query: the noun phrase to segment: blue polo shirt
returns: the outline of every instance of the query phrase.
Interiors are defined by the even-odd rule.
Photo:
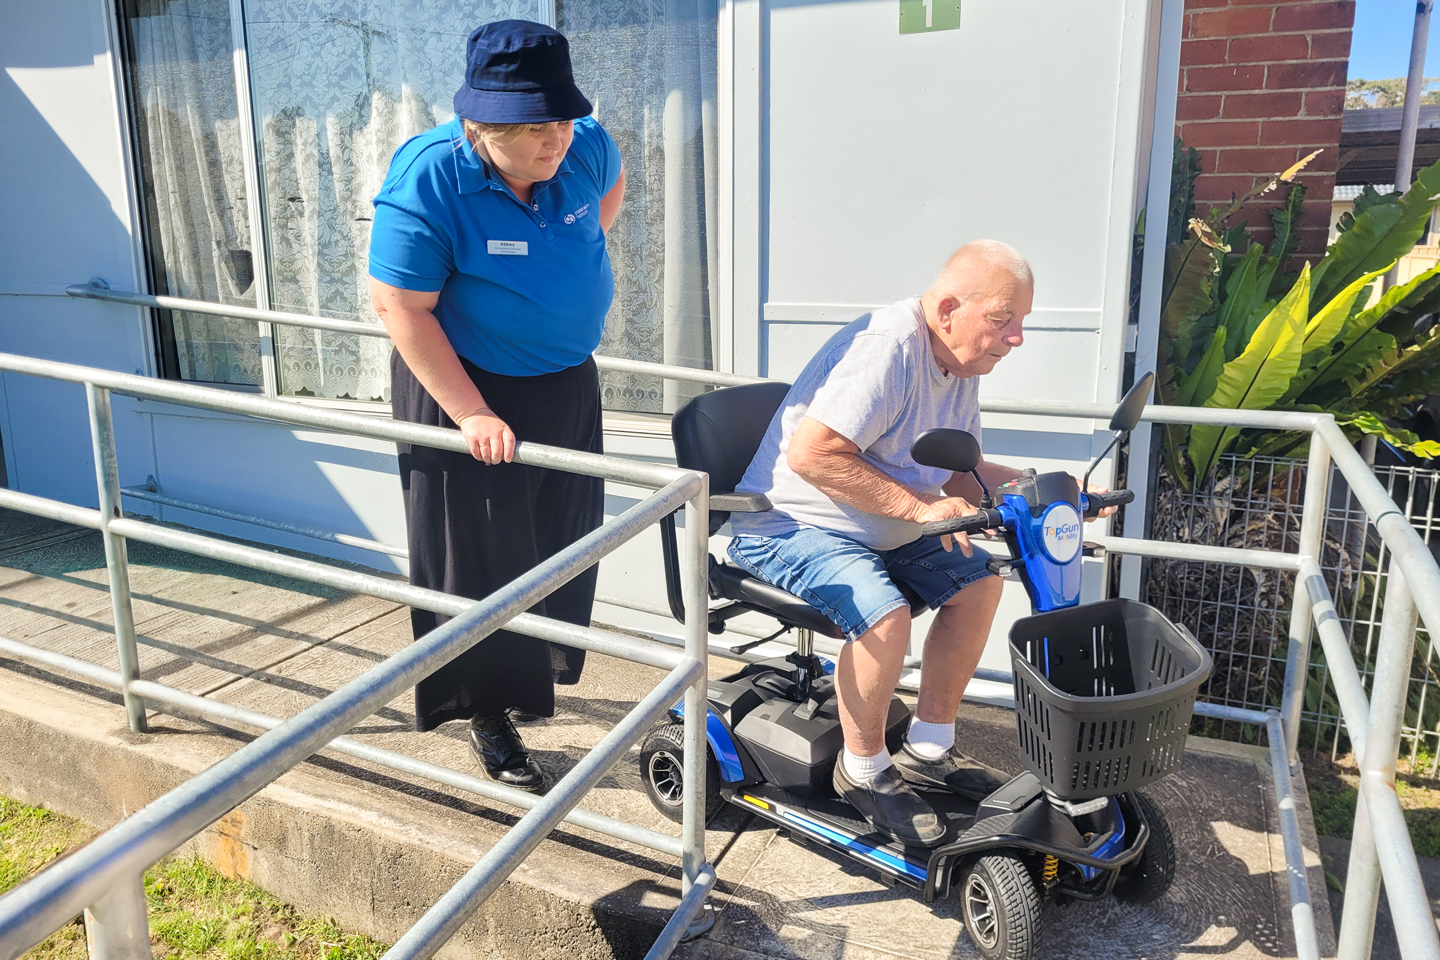
[[[458,118],[407,141],[394,153],[384,185],[374,200],[375,211],[369,255],[369,276],[401,289],[440,293],[434,313],[456,353],[489,372],[514,376],[535,376],[580,365],[597,348],[614,291],[614,278],[600,221],[600,200],[617,183],[622,159],[610,135],[591,117],[575,121],[573,142],[552,179],[533,185],[532,204],[523,204],[498,174],[470,148]]]

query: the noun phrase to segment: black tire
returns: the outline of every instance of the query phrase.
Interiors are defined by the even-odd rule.
[[[684,728],[682,723],[664,722],[654,728],[642,743],[639,765],[645,792],[657,810],[675,822],[682,822],[681,792],[683,785]],[[724,803],[720,793],[720,772],[712,751],[706,746],[706,781],[704,815],[706,823],[718,813]]]
[[[1012,856],[998,854],[980,857],[963,868],[958,888],[964,924],[974,946],[986,960],[1034,960],[1039,935],[1041,902],[1033,877],[1023,862]]]
[[[1147,904],[1160,898],[1171,886],[1175,876],[1177,857],[1173,835],[1164,815],[1149,798],[1137,791],[1131,795],[1151,829],[1145,849],[1136,861],[1122,870],[1113,891],[1117,899],[1130,904]]]

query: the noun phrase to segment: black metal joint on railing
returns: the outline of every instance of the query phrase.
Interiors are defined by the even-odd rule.
[[[659,521],[661,535],[662,557],[666,585],[667,599],[673,617],[683,625],[686,619],[682,587],[683,578],[679,557],[675,518],[678,511],[668,514]]]

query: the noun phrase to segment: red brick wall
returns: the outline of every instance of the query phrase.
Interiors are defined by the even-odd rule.
[[[1330,199],[1336,170],[1354,9],[1352,0],[1297,0],[1186,0],[1176,134],[1200,152],[1202,173],[1196,184],[1197,211],[1201,216],[1211,205],[1226,205],[1258,181],[1283,170],[1315,149],[1325,148],[1300,177],[1307,189],[1297,256],[1313,260],[1324,253],[1329,222]],[[1274,206],[1273,193],[1235,217],[1249,222],[1264,243],[1272,236],[1267,210]]]

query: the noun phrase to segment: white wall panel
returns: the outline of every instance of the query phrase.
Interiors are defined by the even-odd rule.
[[[136,289],[128,193],[108,45],[104,4],[96,0],[58,0],[48,4],[7,4],[0,41],[0,178],[7,186],[0,194],[0,351],[131,372],[146,367],[145,322],[137,309],[72,300],[62,294],[64,286],[100,276],[121,289]],[[11,486],[25,491],[92,506],[97,501],[83,387],[5,374],[6,418],[0,420]],[[135,416],[130,401],[115,397],[114,414],[121,459],[147,472],[153,468],[148,425]]]

